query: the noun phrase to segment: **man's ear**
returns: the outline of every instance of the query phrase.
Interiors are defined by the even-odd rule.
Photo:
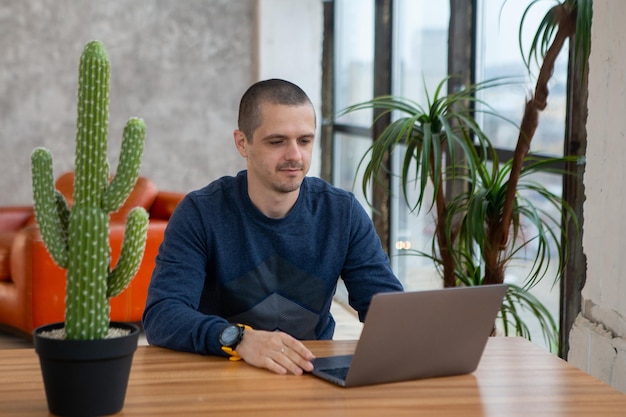
[[[242,157],[246,158],[247,156],[247,139],[245,135],[242,131],[238,130],[233,131],[234,142],[236,147]]]

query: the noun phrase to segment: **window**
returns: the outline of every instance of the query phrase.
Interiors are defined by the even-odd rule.
[[[370,99],[385,89],[376,83],[390,77],[391,82],[386,93],[410,98],[423,103],[426,91],[432,93],[436,85],[448,74],[449,42],[465,42],[469,40],[449,39],[455,32],[450,29],[450,4],[467,3],[468,10],[475,10],[475,42],[468,66],[474,65],[473,76],[475,82],[503,76],[520,79],[513,87],[486,92],[481,98],[494,107],[497,112],[518,123],[522,115],[525,101],[535,83],[524,66],[518,44],[518,30],[523,12],[532,1],[478,0],[471,2],[435,2],[424,0],[337,0],[326,3],[334,18],[332,38],[334,54],[332,89],[326,89],[323,94],[332,98],[333,115],[350,105]],[[395,272],[408,290],[441,287],[441,280],[429,259],[415,256],[404,256],[409,248],[430,252],[430,242],[434,229],[432,218],[424,210],[419,217],[409,212],[400,195],[392,192],[398,188],[394,174],[390,176],[392,194],[388,203],[388,230],[379,230],[388,252]],[[354,192],[364,206],[368,207],[361,185],[359,163],[372,142],[372,112],[363,111],[332,119],[332,183]],[[563,154],[567,90],[567,56],[562,56],[552,79],[548,109],[542,113],[540,125],[531,148],[534,153],[559,156]],[[504,160],[509,158],[517,140],[518,130],[498,119],[486,117],[480,121]],[[543,280],[535,294],[545,303],[556,319],[559,315],[559,289],[549,277]],[[382,68],[375,60],[376,48],[386,48],[377,41],[382,30],[391,36],[391,58],[388,66]],[[526,26],[531,35],[547,10],[535,5],[527,18]],[[560,191],[563,179],[561,175],[546,175],[536,180],[549,185],[555,191]],[[523,262],[507,269],[507,279],[515,280],[526,276],[523,271],[526,267]],[[391,160],[391,169],[397,171],[400,162]],[[524,42],[527,47],[529,33],[524,32]],[[538,334],[532,339],[540,342],[543,338]],[[384,19],[387,12],[391,19]],[[544,7],[551,7],[550,1]]]
[[[449,14],[449,2],[402,0],[394,3],[394,22],[393,33],[396,37],[392,58],[392,94],[407,97],[420,103],[425,103],[427,93],[431,94],[447,73],[447,45]],[[417,249],[426,252],[430,252],[430,241],[434,231],[434,223],[429,213],[423,211],[418,215],[410,212],[401,196],[394,192],[391,199],[390,240],[391,244],[389,250],[392,267],[407,289],[420,289],[441,287],[441,281],[431,261],[427,258],[408,255],[409,251]],[[396,173],[401,163],[397,154],[391,162]],[[399,190],[397,177],[391,176],[391,190]],[[414,195],[413,200],[418,196]]]
[[[352,104],[370,99],[373,89],[374,65],[374,1],[352,0],[336,2],[336,17],[337,27],[341,29],[336,32],[335,81],[334,108],[342,109]],[[358,172],[359,162],[371,143],[370,133],[368,129],[372,121],[372,112],[365,111],[346,115],[335,120],[340,125],[333,139],[333,183],[339,187],[353,191],[363,206],[367,207],[365,195],[361,191],[360,182],[361,178]]]

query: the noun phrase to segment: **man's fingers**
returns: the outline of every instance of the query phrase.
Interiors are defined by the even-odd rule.
[[[295,351],[286,346],[281,349],[277,362],[287,369],[291,373],[297,375],[301,375],[303,372],[303,370],[308,372],[312,371],[313,367],[310,361],[304,358],[299,354]]]
[[[279,332],[253,331],[251,330],[245,333],[242,341],[237,348],[238,352],[244,360],[252,365],[267,369],[278,374],[282,374],[291,373],[295,375],[301,375],[305,371],[313,371],[313,366],[311,362],[314,356],[301,342],[285,333]]]

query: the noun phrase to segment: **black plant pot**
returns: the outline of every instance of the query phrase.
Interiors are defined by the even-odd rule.
[[[52,339],[39,335],[43,332],[64,327],[64,323],[55,323],[39,327],[33,331],[35,349],[39,356],[49,411],[56,415],[70,417],[74,416],[91,417],[113,414],[118,412],[123,408],[133,356],[138,344],[139,329],[137,326],[127,323],[111,322],[111,327],[131,330],[130,334],[122,337],[89,341]]]

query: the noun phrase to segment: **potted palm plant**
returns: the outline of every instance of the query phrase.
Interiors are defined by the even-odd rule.
[[[550,262],[548,252],[551,244],[561,249],[561,233],[553,231],[560,221],[551,217],[548,212],[532,203],[530,198],[519,191],[536,193],[551,204],[568,208],[565,202],[542,185],[526,179],[533,173],[552,170],[552,165],[562,158],[538,161],[526,156],[519,173],[521,180],[516,184],[509,228],[511,238],[499,234],[513,167],[513,159],[501,164],[490,141],[468,109],[467,102],[478,101],[473,94],[482,89],[497,87],[501,82],[493,81],[471,86],[456,93],[442,94],[447,78],[438,85],[432,99],[428,96],[426,106],[402,97],[384,96],[348,107],[346,113],[368,108],[397,113],[398,117],[382,131],[361,161],[364,166],[362,185],[364,192],[385,168],[386,155],[401,152],[400,182],[403,199],[412,212],[417,213],[424,209],[433,213],[435,225],[431,253],[414,250],[409,251],[432,259],[443,280],[445,288],[460,285],[483,285],[504,282],[505,265],[526,251],[536,247],[535,261],[525,286],[510,285],[501,311],[506,334],[512,326],[518,334],[529,337],[528,327],[518,312],[529,309],[534,312],[546,338],[552,342],[556,336],[556,323],[545,306],[528,291],[547,272]],[[452,181],[461,182],[463,191],[450,199],[445,197],[445,184]],[[522,238],[522,225],[532,226],[536,231],[532,237]],[[445,154],[451,155],[449,164],[444,166]],[[410,198],[415,187],[417,196],[413,202]],[[426,190],[432,186],[432,194]]]
[[[142,208],[133,208],[128,215],[120,258],[114,268],[110,267],[109,214],[119,209],[129,195],[138,177],[145,137],[145,125],[141,119],[131,118],[124,128],[120,159],[117,172],[111,182],[107,157],[107,143],[110,63],[104,46],[100,41],[91,41],[84,47],[79,66],[78,108],[73,204],[72,208],[54,185],[52,152],[41,147],[34,150],[31,157],[35,216],[46,248],[54,261],[67,271],[65,321],[40,327],[34,331],[34,344],[40,360],[49,409],[54,414],[65,416],[93,416],[117,413],[123,406],[132,359],[137,346],[139,331],[137,326],[124,323],[109,323],[109,299],[124,290],[138,270],[144,252],[149,214]]]
[[[409,209],[417,214],[424,209],[433,213],[435,225],[431,252],[414,251],[419,255],[431,258],[442,277],[444,286],[496,284],[504,282],[506,267],[519,256],[532,260],[530,270],[522,285],[510,284],[501,311],[504,334],[514,333],[531,339],[529,328],[521,313],[528,310],[538,322],[548,345],[553,349],[557,346],[558,328],[549,310],[528,291],[545,277],[555,254],[558,265],[555,280],[559,278],[566,260],[559,255],[567,252],[566,228],[562,224],[570,222],[577,228],[576,215],[568,202],[531,177],[541,172],[566,173],[557,167],[578,160],[575,156],[545,159],[534,158],[529,149],[538,123],[539,114],[546,106],[549,81],[556,58],[565,41],[576,33],[576,15],[580,2],[568,0],[551,10],[539,29],[532,51],[541,50],[543,59],[534,93],[526,104],[513,157],[506,161],[500,161],[490,141],[474,117],[473,104],[480,104],[484,111],[494,114],[488,105],[475,97],[478,91],[507,84],[502,80],[493,80],[465,87],[462,91],[443,94],[447,78],[440,83],[431,98],[428,93],[425,105],[398,96],[384,96],[347,107],[341,114],[372,108],[379,117],[393,112],[395,119],[383,129],[361,161],[364,167],[362,185],[365,196],[371,183],[388,170],[388,155],[400,153],[400,188]],[[564,222],[536,203],[537,199],[555,208],[568,219]],[[461,191],[452,197],[445,197],[445,187],[454,182]],[[417,196],[412,202],[409,196],[414,189]],[[432,198],[428,198],[427,187],[432,187]],[[580,50],[588,57],[588,48]]]

